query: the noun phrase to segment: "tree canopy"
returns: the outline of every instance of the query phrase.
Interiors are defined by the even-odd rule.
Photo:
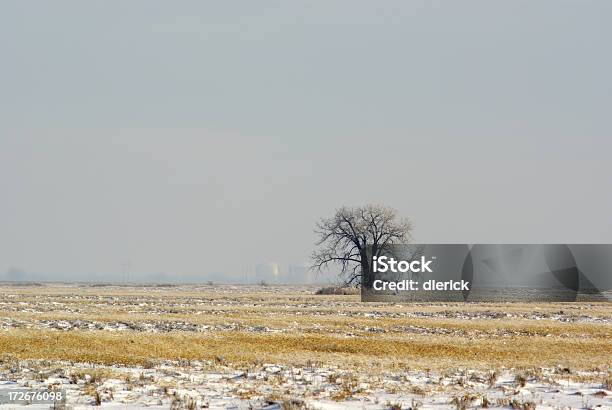
[[[360,285],[367,284],[371,276],[372,257],[381,255],[390,245],[409,242],[412,225],[409,219],[399,217],[395,209],[378,205],[368,205],[361,207],[343,207],[337,210],[331,218],[323,218],[316,224],[315,232],[320,236],[316,243],[317,249],[312,253],[313,268],[320,270],[332,265],[338,265],[341,269],[340,273],[346,284]]]

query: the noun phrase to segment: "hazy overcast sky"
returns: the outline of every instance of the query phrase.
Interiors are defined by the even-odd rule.
[[[612,1],[597,1],[273,1],[105,1],[2,2],[0,8],[0,274],[12,267],[57,278],[118,278],[122,263],[129,261],[134,274],[231,275],[257,263],[274,260],[284,264],[306,262],[316,240],[311,230],[316,220],[340,206],[379,203],[395,207],[415,223],[414,239],[420,243],[612,242]]]

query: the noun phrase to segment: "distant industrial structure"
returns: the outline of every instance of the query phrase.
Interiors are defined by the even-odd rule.
[[[157,272],[151,273],[133,272],[131,262],[125,262],[119,265],[118,270],[112,274],[107,275],[75,274],[71,275],[67,274],[63,275],[27,271],[17,268],[10,268],[0,274],[0,282],[44,282],[51,281],[74,282],[111,283],[131,284],[140,283],[144,284],[149,283],[158,284],[169,283],[225,283],[248,284],[326,284],[334,281],[335,275],[313,272],[306,263],[298,263],[283,265],[275,261],[268,261],[257,264],[247,265],[233,274],[208,272],[184,274],[169,272]]]
[[[283,266],[274,261],[270,261],[257,264],[252,271],[247,270],[244,276],[246,283],[259,283],[263,282],[273,284],[307,284],[316,283],[317,276],[312,272],[307,264],[292,264]]]

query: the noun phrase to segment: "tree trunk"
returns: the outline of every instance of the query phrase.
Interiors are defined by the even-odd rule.
[[[372,288],[373,284],[373,280],[371,256],[365,249],[360,253],[361,265],[361,283],[362,287],[368,289]]]

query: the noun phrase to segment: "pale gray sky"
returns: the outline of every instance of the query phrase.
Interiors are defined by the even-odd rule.
[[[259,262],[275,260],[283,264],[306,262],[314,244],[314,222],[340,206],[379,203],[393,206],[415,222],[415,240],[422,243],[477,242],[612,242],[612,112],[612,1],[318,1],[298,2],[106,1],[3,2],[0,6],[0,275],[12,267],[58,279],[118,278],[122,263],[129,261],[134,275],[164,273],[191,279],[211,274],[234,274]]]

